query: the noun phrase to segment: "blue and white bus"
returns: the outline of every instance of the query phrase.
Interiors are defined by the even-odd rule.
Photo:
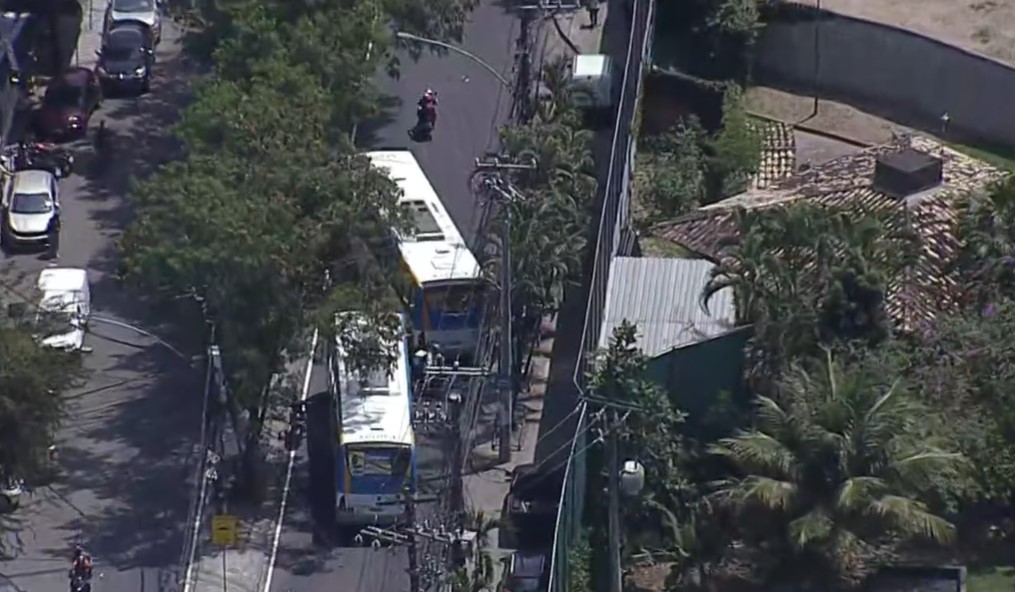
[[[401,262],[411,279],[411,294],[404,295],[410,309],[417,345],[436,344],[444,356],[471,358],[478,347],[482,318],[482,298],[485,286],[481,268],[415,157],[407,150],[367,152],[373,165],[385,171],[401,190],[399,204],[409,212],[413,227],[409,233],[396,233]]]
[[[382,525],[400,522],[405,514],[405,495],[414,495],[416,484],[416,456],[414,432],[412,427],[413,403],[408,339],[402,322],[402,337],[395,343],[390,343],[395,360],[390,368],[362,373],[354,369],[348,362],[343,340],[355,336],[341,332],[335,339],[335,346],[329,365],[331,389],[337,399],[338,427],[337,482],[337,520],[340,525],[362,526],[375,524]],[[356,326],[357,313],[342,313],[353,316],[352,324],[346,319],[343,327]]]

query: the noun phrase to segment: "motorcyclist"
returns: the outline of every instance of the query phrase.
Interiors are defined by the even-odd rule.
[[[427,89],[418,101],[418,115],[421,123],[428,123],[432,126],[435,125],[436,117],[436,111],[438,102],[436,93],[431,89]]]
[[[80,546],[75,546],[70,575],[72,579],[78,577],[86,581],[91,579],[92,575],[92,559],[90,555],[84,552]]]

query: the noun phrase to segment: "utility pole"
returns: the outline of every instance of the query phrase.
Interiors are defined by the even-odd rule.
[[[422,592],[420,581],[420,576],[417,551],[417,537],[414,529],[408,539],[407,549],[409,568],[410,592]],[[406,497],[405,508],[405,519],[410,528],[415,529],[416,521],[416,497],[414,492],[410,492]]]
[[[501,265],[500,310],[501,321],[500,334],[500,351],[498,388],[501,392],[501,403],[498,415],[498,455],[500,463],[510,461],[513,424],[515,389],[514,363],[513,359],[514,347],[512,332],[512,288],[510,207],[505,207],[501,228]],[[476,159],[476,169],[474,174],[487,175],[482,185],[491,195],[509,201],[519,196],[502,177],[501,173],[505,171],[535,170],[536,163],[503,163],[499,157],[493,156],[487,160]]]
[[[644,411],[641,407],[634,404],[594,395],[587,395],[582,397],[585,401],[605,408],[607,421],[603,436],[606,447],[608,510],[608,560],[609,592],[622,592],[622,573],[621,548],[622,530],[620,516],[621,477],[619,455],[619,440],[618,433],[625,423],[629,413],[633,411]],[[623,417],[618,417],[618,410],[627,411]]]
[[[609,554],[609,592],[622,592],[622,583],[620,545],[621,536],[619,499],[620,491],[619,446],[617,432],[619,425],[616,409],[611,406],[607,410],[608,423],[606,436],[608,483],[608,532]]]
[[[354,539],[360,545],[366,536],[373,540],[371,546],[378,548],[383,544],[407,547],[409,566],[408,570],[410,582],[409,592],[423,592],[432,589],[433,585],[441,580],[440,568],[435,569],[427,551],[421,554],[426,561],[426,566],[421,565],[420,540],[446,545],[464,538],[454,534],[440,526],[433,528],[425,521],[422,526],[416,523],[416,504],[422,501],[438,501],[433,497],[425,498],[407,493],[405,500],[405,519],[407,524],[391,528],[372,526],[364,527]]]
[[[461,530],[465,511],[462,474],[465,463],[466,439],[475,411],[464,412],[463,408],[478,409],[480,390],[475,387],[492,374],[487,368],[462,366],[457,362],[448,364],[438,351],[415,351],[416,359],[423,364],[416,371],[423,376],[415,384],[417,406],[414,412],[413,427],[418,431],[439,439],[441,449],[448,457],[441,480],[448,484],[440,488],[451,492],[432,500],[438,502],[437,517],[438,526],[432,529],[427,520],[420,526],[415,505],[422,498],[415,496],[407,499],[405,519],[406,525],[400,530],[365,529],[362,533],[375,539],[405,546],[409,556],[411,589],[415,592],[432,589],[434,584],[442,580],[442,574],[452,572],[458,565],[458,553],[432,553],[431,542],[444,543],[448,533]]]

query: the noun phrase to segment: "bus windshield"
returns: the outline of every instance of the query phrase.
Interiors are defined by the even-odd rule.
[[[349,471],[352,477],[384,477],[402,480],[408,476],[411,459],[411,450],[407,447],[372,447],[358,446],[347,449]]]
[[[466,314],[480,307],[479,298],[481,294],[481,287],[479,282],[473,282],[448,285],[426,286],[424,291],[427,308],[432,311],[438,311],[444,314]]]

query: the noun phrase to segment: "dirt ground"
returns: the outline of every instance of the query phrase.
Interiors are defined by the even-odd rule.
[[[838,13],[907,29],[974,52],[980,53],[1010,64],[1015,63],[1015,0],[803,0],[806,4],[819,1],[822,8]]]
[[[813,98],[796,95],[766,87],[750,87],[746,94],[748,110],[756,114],[794,124],[801,124],[805,126],[869,144],[880,144],[891,140],[893,133],[912,131],[896,123],[873,116],[844,104],[822,99],[818,103],[817,114],[813,116],[815,103]]]

